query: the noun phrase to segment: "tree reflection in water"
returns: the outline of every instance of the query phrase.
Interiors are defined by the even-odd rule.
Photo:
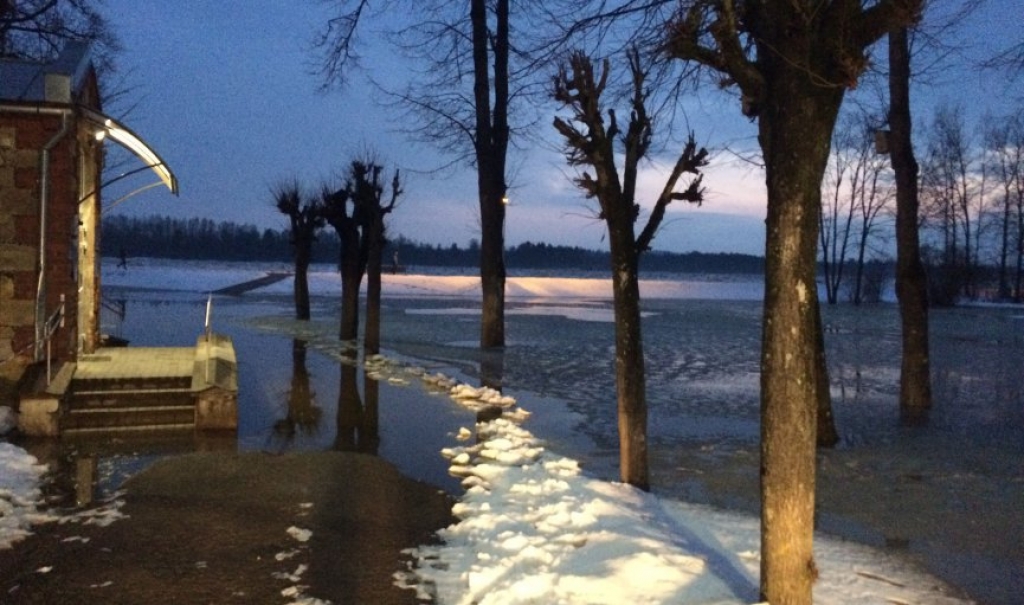
[[[290,442],[298,430],[306,434],[315,434],[319,429],[319,425],[322,415],[322,411],[315,403],[315,394],[310,385],[310,377],[306,365],[307,342],[300,339],[292,339],[292,375],[288,398],[287,416],[274,423],[274,433]]]
[[[363,370],[364,388],[366,396],[365,407],[362,401],[357,383],[358,365],[357,354],[352,351],[352,356],[342,360],[340,364],[340,378],[337,420],[337,430],[334,449],[345,451],[357,451],[376,455],[380,446],[378,404],[379,400],[379,383]]]

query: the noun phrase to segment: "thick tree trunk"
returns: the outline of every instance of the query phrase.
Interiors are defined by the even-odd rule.
[[[901,415],[906,421],[917,422],[931,405],[931,397],[928,325],[927,279],[921,259],[918,226],[918,193],[917,189],[918,167],[914,156],[911,138],[911,117],[909,99],[910,60],[906,28],[898,28],[889,33],[890,89],[890,153],[896,180],[897,215],[896,220],[897,244],[897,268],[896,291],[900,310],[902,333],[902,356],[900,386],[900,403]]]
[[[480,379],[481,385],[500,391],[503,389],[504,365],[504,361],[505,351],[500,349],[481,350],[479,366],[480,370]]]
[[[505,343],[504,324],[505,266],[504,262],[505,178],[506,159],[509,131],[507,115],[509,96],[509,1],[499,0],[495,3],[495,29],[493,33],[489,31],[487,19],[487,2],[483,0],[471,0],[470,10],[472,30],[474,85],[475,141],[481,226],[480,266],[482,295],[481,348],[503,347]],[[492,57],[494,70],[493,87],[493,105],[489,62]]]
[[[645,365],[642,345],[640,299],[638,281],[638,259],[634,247],[632,221],[627,219],[614,226],[609,221],[609,238],[611,252],[616,355],[615,362],[620,453],[620,473],[621,481],[645,490],[649,489],[647,438],[647,413],[645,383]]]
[[[481,166],[479,177],[481,181],[480,192],[481,229],[480,266],[482,297],[482,316],[480,344],[482,348],[492,348],[503,347],[505,343],[505,321],[504,312],[506,272],[504,260],[504,222],[505,208],[502,199],[505,194],[496,192],[494,183],[486,183],[482,181],[503,180],[503,173],[496,173],[494,178],[488,178]]]
[[[815,497],[815,462],[818,408],[828,381],[824,369],[816,280],[816,257],[820,203],[820,188],[829,151],[832,130],[842,98],[842,90],[816,86],[801,70],[779,63],[774,68],[759,121],[759,139],[765,159],[768,200],[765,289],[761,370],[761,479],[762,523],[761,598],[779,605],[810,605],[816,571],[813,555],[813,540]]]

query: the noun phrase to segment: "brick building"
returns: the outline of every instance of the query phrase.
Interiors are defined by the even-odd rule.
[[[80,354],[93,352],[99,344],[100,274],[99,240],[104,141],[112,140],[128,149],[157,174],[170,191],[177,193],[177,181],[163,161],[126,127],[103,114],[96,76],[86,43],[69,43],[56,60],[46,63],[0,60],[0,405],[11,398],[15,386],[27,367],[42,360],[73,361]]]

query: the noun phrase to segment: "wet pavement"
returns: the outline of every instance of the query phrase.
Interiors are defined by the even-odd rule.
[[[437,488],[406,478],[380,458],[364,454],[336,452],[269,454],[238,454],[221,452],[184,455],[163,459],[127,482],[118,511],[123,517],[102,528],[93,515],[37,526],[36,533],[10,550],[0,550],[0,602],[13,605],[30,603],[123,604],[182,603],[287,603],[302,595],[342,603],[417,604],[414,592],[393,586],[393,574],[409,564],[401,550],[430,542],[435,531],[451,523],[451,499]]]

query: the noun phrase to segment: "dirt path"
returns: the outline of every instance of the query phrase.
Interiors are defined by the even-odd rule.
[[[79,522],[38,526],[35,535],[0,553],[0,603],[152,604],[157,603],[252,603],[285,604],[293,600],[281,592],[300,585],[302,594],[338,603],[417,604],[414,592],[394,587],[392,574],[406,567],[401,550],[431,541],[434,531],[451,523],[450,498],[432,487],[406,478],[380,458],[360,454],[319,452],[277,455],[204,453],[171,458],[160,462],[127,482],[122,513],[128,516],[104,527]],[[305,542],[303,529],[311,532]]]

